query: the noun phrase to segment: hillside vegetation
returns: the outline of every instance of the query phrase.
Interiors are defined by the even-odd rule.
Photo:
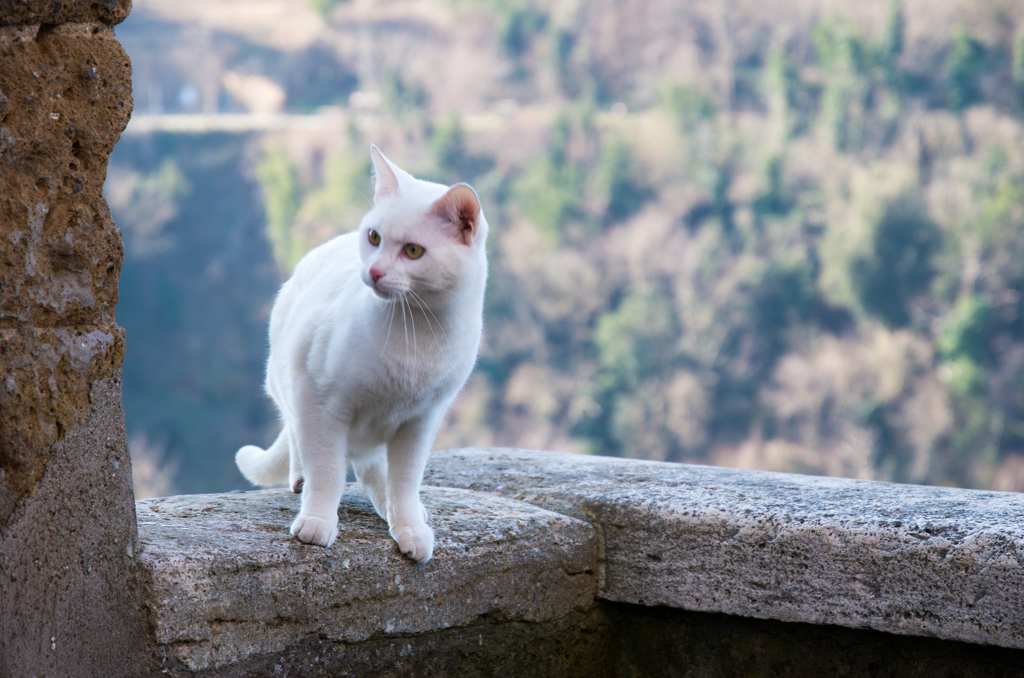
[[[119,317],[130,330],[125,409],[143,441],[155,441],[180,462],[179,489],[218,489],[240,483],[229,466],[234,445],[273,435],[272,414],[259,392],[266,316],[274,286],[309,248],[358,224],[370,192],[367,148],[372,140],[412,173],[444,182],[468,181],[480,192],[491,229],[486,342],[477,370],[439,437],[438,445],[504,445],[912,482],[1024,491],[1024,2],[741,2],[472,0],[388,2],[318,0],[289,14],[270,0],[255,3],[246,21],[230,19],[229,4],[144,1],[118,33],[136,63],[136,115],[159,111],[146,88],[158,87],[163,112],[251,111],[312,113],[332,106],[328,132],[258,132],[245,137],[127,137],[114,159],[107,194],[129,246]],[[158,292],[180,313],[175,330],[147,331],[162,318],[151,301],[124,293],[133,264],[167,284]],[[160,343],[187,335],[201,347],[170,362]],[[233,228],[227,190],[211,189],[210,176],[239,188]],[[227,287],[237,296],[211,298],[210,290]],[[158,386],[144,380],[171,371]]]

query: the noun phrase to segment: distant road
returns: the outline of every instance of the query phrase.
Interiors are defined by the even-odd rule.
[[[128,136],[162,132],[192,134],[210,132],[234,132],[308,131],[313,132],[343,129],[350,119],[362,123],[373,121],[384,123],[388,118],[379,111],[355,108],[325,107],[312,114],[233,113],[227,114],[133,114],[125,132]],[[498,102],[493,110],[460,115],[460,121],[466,132],[484,132],[505,129],[511,120],[519,115],[546,120],[554,117],[551,108],[519,106],[510,101]],[[600,127],[615,119],[625,119],[623,115],[603,113],[595,115],[595,121]]]
[[[317,131],[337,126],[343,122],[344,114],[339,110],[308,115],[286,114],[159,114],[133,114],[124,134],[145,134],[159,131],[177,133],[274,131],[300,130]]]

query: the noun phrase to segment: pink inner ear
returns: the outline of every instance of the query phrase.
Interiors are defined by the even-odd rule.
[[[375,184],[375,201],[379,201],[383,198],[398,194],[399,190],[399,182],[396,174],[383,154],[375,145],[371,145],[371,158],[374,166]]]
[[[464,244],[470,244],[476,235],[479,223],[480,204],[474,190],[466,184],[456,184],[441,198],[435,202],[430,212],[444,219],[459,228],[459,234]]]

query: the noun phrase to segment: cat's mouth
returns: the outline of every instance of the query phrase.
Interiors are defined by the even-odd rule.
[[[376,284],[370,284],[369,287],[377,297],[386,300],[391,300],[396,297],[396,293],[392,291],[385,288],[380,287]]]
[[[376,282],[368,282],[367,285],[378,298],[389,301],[393,301],[401,297],[406,290],[395,289],[385,283],[381,280]]]

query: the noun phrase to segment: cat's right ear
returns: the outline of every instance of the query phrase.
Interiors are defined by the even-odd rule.
[[[387,197],[398,195],[400,186],[397,174],[390,162],[378,148],[373,144],[371,144],[371,157],[373,164],[375,184],[375,192],[374,196],[375,202],[379,202],[383,199]]]
[[[459,238],[463,244],[470,245],[476,237],[480,221],[480,204],[477,194],[468,184],[460,183],[451,187],[446,194],[435,202],[431,208],[430,213],[443,219],[455,227]]]

